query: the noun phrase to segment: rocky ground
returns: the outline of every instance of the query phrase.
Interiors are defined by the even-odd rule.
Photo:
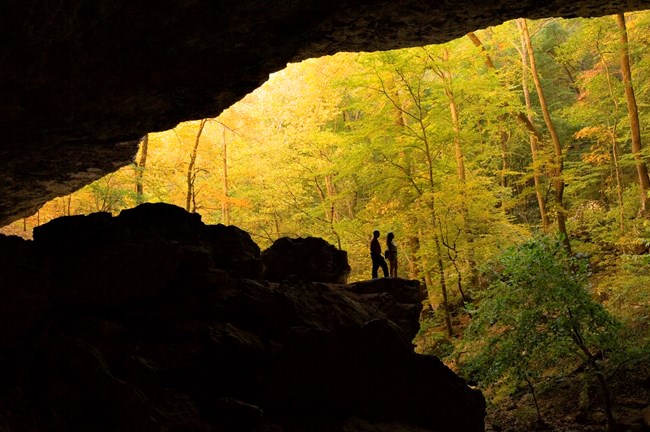
[[[523,392],[506,399],[499,399],[498,403],[487,407],[486,431],[503,432],[537,431],[572,432],[602,432],[606,430],[606,419],[598,387],[586,385],[582,376],[572,376],[550,383],[537,394],[543,421],[538,421],[531,394]],[[618,424],[617,431],[624,432],[650,432],[650,370],[638,370],[622,372],[610,379],[611,390],[615,400],[615,417]]]

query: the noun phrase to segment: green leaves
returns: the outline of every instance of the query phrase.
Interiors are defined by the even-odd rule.
[[[538,237],[508,249],[487,270],[492,281],[489,287],[481,296],[479,306],[465,335],[465,345],[470,346],[479,340],[482,346],[471,353],[466,363],[469,370],[480,374],[485,383],[493,382],[506,375],[518,377],[538,378],[549,373],[561,374],[583,363],[587,363],[599,352],[607,352],[619,349],[617,336],[620,329],[618,322],[588,293],[588,269],[585,261],[568,256],[558,238]]]

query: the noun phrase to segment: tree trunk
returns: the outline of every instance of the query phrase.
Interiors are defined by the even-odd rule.
[[[195,212],[196,208],[195,199],[195,190],[194,185],[196,177],[195,167],[200,139],[206,123],[207,123],[207,119],[202,119],[200,122],[194,145],[190,157],[186,178],[187,183],[186,200],[185,210],[189,212]],[[193,202],[195,206],[191,206]]]
[[[469,299],[465,294],[462,286],[462,273],[456,259],[452,257],[450,253],[448,251],[448,256],[456,272],[457,278],[457,287],[463,303],[468,303]]]
[[[619,208],[619,224],[621,235],[624,235],[626,231],[625,217],[625,213],[622,190],[622,176],[620,164],[619,165],[618,146],[616,136],[616,125],[610,133],[612,144],[612,156],[616,182],[617,201]]]
[[[611,141],[611,148],[613,167],[615,176],[617,201],[619,208],[619,224],[621,235],[624,235],[626,230],[625,221],[625,213],[623,199],[622,172],[619,161],[619,156],[617,130],[619,121],[619,103],[614,93],[611,73],[604,55],[599,45],[598,39],[596,45],[597,50],[605,71],[608,85],[608,91],[615,108],[613,121],[613,125],[608,125],[608,130]]]
[[[144,185],[143,181],[144,171],[146,167],[146,164],[148,152],[148,133],[142,139],[140,143],[140,149],[139,156],[136,161],[135,166],[136,197],[136,204],[138,205],[144,203]]]
[[[473,31],[466,34],[472,42],[481,52],[485,58],[485,64],[487,68],[493,70],[497,70],[491,58],[487,52],[484,46],[480,40]]]
[[[529,143],[531,151],[531,158],[533,173],[534,187],[542,224],[542,231],[547,233],[550,225],[549,217],[546,208],[546,204],[542,188],[540,163],[538,154],[539,148],[538,143],[540,138],[534,132],[529,135]],[[526,107],[527,114],[526,118],[531,125],[533,124],[532,109],[530,94],[526,78],[528,70],[528,50],[521,26],[520,20],[517,20],[517,25],[520,31],[520,36],[521,50],[520,52],[522,64],[522,86]]]
[[[475,286],[478,280],[478,276],[474,253],[473,236],[468,214],[466,175],[466,171],[464,161],[464,154],[461,142],[461,128],[458,109],[453,90],[453,79],[450,71],[436,68],[435,70],[442,80],[445,94],[447,97],[454,135],[454,151],[457,168],[457,176],[460,184],[461,204],[461,216],[463,224],[463,230],[467,244],[467,261],[470,271],[470,285]],[[443,52],[443,61],[448,61],[449,57],[449,51],[445,49]]]
[[[585,356],[588,364],[593,371],[601,389],[607,421],[607,431],[612,432],[616,430],[616,422],[613,413],[613,401],[604,375],[599,365],[594,356],[586,345],[582,336],[578,328],[574,326],[572,330],[571,336],[574,342],[583,353]],[[569,309],[569,314],[571,317],[571,312]]]
[[[421,133],[419,137],[423,146],[422,149],[424,153],[427,170],[427,177],[429,190],[427,191],[430,195],[426,203],[431,213],[431,225],[434,244],[436,254],[437,268],[443,300],[442,308],[444,309],[445,319],[449,336],[453,336],[450,314],[447,302],[447,291],[444,265],[440,243],[440,236],[438,232],[437,219],[435,201],[435,192],[434,169],[433,165],[434,159],[433,150],[429,141],[427,127],[425,124],[424,111],[421,105],[421,99],[415,95],[412,88],[410,89],[411,95],[411,101],[415,106],[417,110],[417,114],[411,114],[407,113],[402,105],[401,101],[396,100],[390,92],[389,93],[384,85],[382,92],[395,108],[402,111],[415,121],[417,127]],[[427,279],[427,289],[431,300],[431,288],[430,281]],[[423,267],[426,279],[429,270],[425,261]],[[407,82],[397,69],[395,72],[407,86]],[[418,193],[422,196],[422,191],[413,183]]]
[[[535,57],[532,44],[528,30],[526,19],[522,18],[517,20],[520,22],[521,34],[524,40],[528,53],[532,77],[537,91],[538,97],[544,120],[552,140],[554,152],[553,165],[553,183],[557,210],[556,213],[558,228],[563,237],[563,244],[567,252],[571,253],[571,248],[566,225],[566,214],[563,203],[563,194],[565,185],[563,177],[563,153],[561,143],[553,122],[550,116],[549,110],[544,95],[536,65]]]
[[[424,278],[426,287],[427,299],[431,312],[436,312],[434,307],[435,303],[435,298],[433,290],[433,280],[431,274],[428,269],[424,271]],[[426,263],[422,263],[425,265],[426,267]]]
[[[222,220],[225,225],[231,225],[230,217],[229,196],[228,174],[227,155],[227,150],[226,129],[225,125],[222,125],[222,152],[223,174],[223,198],[221,206],[222,208]]]
[[[525,380],[531,392],[538,419],[538,422],[543,423],[544,423],[538,401],[535,388],[533,384],[528,377],[525,377]]]
[[[520,51],[522,62],[522,86],[526,103],[527,111],[526,115],[520,112],[513,115],[518,122],[526,129],[529,134],[535,191],[542,224],[542,230],[547,233],[550,223],[546,209],[546,205],[541,184],[542,173],[539,167],[538,146],[538,142],[541,136],[534,125],[532,117],[532,110],[530,100],[530,95],[525,78],[528,67],[525,44],[522,35],[521,40],[522,47]],[[490,57],[486,52],[485,48],[479,38],[473,33],[468,33],[467,36],[474,44],[486,57],[486,66],[496,71],[496,67]],[[504,171],[505,172],[507,165],[507,161],[502,154]],[[502,153],[504,150],[505,141],[502,137]],[[521,35],[521,29],[519,19],[517,23]],[[505,183],[505,175],[501,181]]]
[[[463,223],[463,230],[466,238],[467,246],[467,258],[470,271],[470,286],[476,286],[478,279],[478,271],[474,254],[473,235],[468,215],[466,173],[464,162],[464,153],[461,145],[460,124],[457,105],[452,88],[452,81],[451,74],[447,72],[447,80],[446,91],[449,101],[449,105],[454,133],[454,139],[455,157],[457,165],[457,174],[461,188],[461,215]],[[462,293],[462,289],[459,282],[459,288]]]
[[[334,174],[329,174],[324,176],[326,196],[326,203],[332,203],[337,195],[336,188],[334,181]],[[326,210],[326,218],[332,224],[339,221],[338,213],[334,205],[330,205]]]
[[[445,272],[440,243],[440,237],[437,231],[438,229],[434,192],[435,186],[433,172],[433,158],[431,153],[431,149],[425,127],[422,118],[420,118],[420,125],[425,145],[427,164],[428,162],[428,171],[430,191],[431,195],[430,206],[432,218],[432,226],[437,259],[437,267],[442,297],[442,305],[447,331],[449,337],[453,337],[453,331],[447,297],[447,290]]]
[[[273,211],[274,223],[276,234],[276,239],[279,239],[281,236],[280,227],[280,223],[278,215],[276,211]]]
[[[437,256],[437,268],[439,276],[442,298],[442,302],[441,306],[443,310],[447,333],[449,337],[453,337],[453,329],[451,319],[451,314],[448,301],[446,281],[440,241],[438,233],[434,233],[434,240]]]
[[[641,198],[641,206],[640,213],[646,218],[650,218],[650,197],[647,195],[650,190],[650,176],[649,178],[647,167],[642,155],[642,145],[637,105],[633,85],[631,72],[625,16],[621,13],[616,15],[617,24],[620,30],[620,39],[621,43],[620,56],[621,69],[625,91],[626,101],[628,109],[628,116],[630,124],[632,145],[632,152],[636,167],[639,182]]]
[[[408,263],[408,279],[419,279],[420,275],[420,269],[417,263],[417,256],[419,252],[420,244],[418,236],[413,236],[408,239],[409,249],[406,255]]]
[[[433,289],[433,281],[429,267],[427,259],[423,256],[420,255],[420,261],[421,276],[423,277],[425,286],[426,294],[426,299],[428,303],[430,309],[433,313],[435,311],[434,306],[436,302]],[[420,227],[418,230],[418,237],[414,240],[419,250],[420,239],[419,239],[423,237],[423,231]]]
[[[505,189],[508,185],[507,174],[509,168],[508,161],[508,148],[509,134],[502,125],[499,134],[499,141],[501,153],[502,169],[500,175],[500,186]],[[502,117],[498,120],[501,122],[505,120],[504,116],[499,116]],[[503,206],[501,200],[499,202],[499,206]]]

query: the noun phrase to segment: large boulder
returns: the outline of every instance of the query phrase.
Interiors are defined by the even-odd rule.
[[[147,297],[156,297],[161,291],[170,289],[173,282],[179,290],[185,280],[196,283],[197,275],[208,271],[220,270],[240,276],[256,279],[261,277],[260,250],[247,233],[236,227],[206,226],[198,214],[192,214],[177,206],[161,203],[147,203],[132,209],[124,210],[116,218],[107,213],[96,213],[85,216],[70,216],[56,219],[34,230],[34,248],[49,269],[50,296],[53,301],[90,305],[107,305]]]
[[[267,249],[262,253],[261,258],[265,267],[264,276],[266,280],[278,282],[290,276],[296,276],[301,280],[345,284],[351,269],[347,260],[347,252],[338,249],[324,240],[316,237],[298,238],[283,237],[277,240]]]
[[[422,309],[422,296],[420,290],[420,285],[418,281],[395,278],[381,278],[372,280],[353,283],[342,287],[348,297],[369,307],[374,307],[377,311],[376,316],[380,316],[389,320],[397,325],[404,340],[410,343],[419,331],[419,319]]]
[[[233,227],[205,227],[196,216],[167,205],[149,205],[130,210],[117,217],[102,214],[58,220],[39,230],[33,242],[0,236],[0,310],[2,314],[0,364],[1,400],[0,430],[40,432],[95,431],[103,432],[222,431],[277,432],[320,431],[338,432],[388,430],[408,432],[482,432],[486,405],[480,392],[471,389],[436,358],[414,354],[411,344],[421,306],[417,282],[395,279],[343,285],[288,278],[278,283],[244,276],[259,252],[246,234]],[[228,257],[219,244],[239,258]]]

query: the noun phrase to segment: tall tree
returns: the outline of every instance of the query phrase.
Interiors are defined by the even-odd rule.
[[[542,188],[542,176],[541,163],[539,155],[539,133],[530,132],[529,135],[529,142],[531,153],[531,157],[534,187],[542,224],[542,231],[548,232],[550,223],[546,207],[546,200]],[[530,92],[528,86],[527,78],[529,66],[529,54],[526,40],[523,35],[521,20],[517,20],[517,25],[520,31],[520,54],[522,66],[521,82],[526,108],[526,117],[531,126],[533,123],[533,113]]]
[[[201,119],[198,130],[196,134],[194,145],[190,153],[190,158],[186,175],[186,183],[187,187],[186,192],[186,198],[185,209],[189,212],[196,212],[196,191],[195,186],[197,171],[195,167],[200,139],[208,119]]]
[[[230,211],[229,194],[228,171],[228,154],[227,152],[228,148],[226,130],[227,129],[225,125],[221,123],[222,129],[222,159],[223,177],[222,184],[223,198],[221,207],[222,213],[222,219],[224,224],[230,225]]]
[[[526,113],[520,112],[513,112],[509,114],[514,117],[516,121],[522,125],[529,137],[534,186],[543,231],[547,232],[550,224],[546,207],[546,202],[542,188],[542,173],[539,155],[539,140],[541,136],[538,131],[533,122],[531,100],[526,77],[528,73],[528,56],[526,46],[520,29],[520,40],[521,46],[518,50],[520,54],[522,66],[522,75],[521,82],[526,108]],[[487,68],[496,72],[497,70],[494,62],[479,37],[475,33],[471,32],[466,35],[480,51],[485,58],[485,64]],[[505,173],[508,169],[506,154],[507,154],[506,147],[507,135],[502,131],[500,135],[501,139],[500,143],[502,152],[502,186],[505,186]],[[505,121],[505,116],[501,116],[501,122]],[[520,28],[520,24],[517,20],[517,27]],[[501,83],[507,87],[507,83]]]
[[[136,160],[135,165],[135,172],[136,194],[136,205],[144,202],[144,183],[143,179],[146,166],[148,151],[149,136],[147,133],[142,139],[140,143],[139,154]]]
[[[431,60],[430,66],[442,81],[444,93],[447,98],[453,134],[454,153],[457,169],[457,175],[460,187],[460,210],[462,221],[462,227],[467,243],[467,258],[471,276],[471,284],[476,286],[478,279],[478,270],[474,254],[473,239],[473,235],[468,214],[468,195],[465,162],[465,155],[461,140],[461,124],[459,116],[459,110],[453,87],[453,76],[448,67],[443,68],[434,57],[431,52],[426,50],[428,58]],[[448,63],[450,54],[448,48],[442,48],[440,59],[444,63]],[[459,278],[458,286],[462,296],[465,297],[462,289],[460,272],[458,272]],[[453,252],[457,255],[457,249]],[[454,266],[456,262],[454,259]]]
[[[453,336],[453,330],[448,299],[446,272],[443,257],[441,235],[436,202],[435,167],[436,151],[431,136],[429,111],[428,102],[424,96],[426,89],[423,81],[426,74],[426,66],[415,72],[415,82],[411,82],[411,77],[407,75],[398,62],[391,65],[393,77],[388,82],[379,71],[375,71],[380,86],[378,90],[390,103],[395,110],[403,113],[405,131],[401,131],[410,135],[415,139],[409,141],[418,148],[424,158],[425,163],[423,176],[426,180],[426,184],[420,187],[414,178],[409,179],[428,210],[428,217],[431,229],[430,233],[434,248],[434,265],[437,275],[442,298],[442,307],[448,336]],[[401,87],[409,102],[404,102],[394,96],[400,93],[391,89],[395,85]],[[400,167],[401,172],[408,173],[408,170],[395,161],[389,161],[392,165]],[[423,268],[428,272],[428,267],[424,263]],[[397,127],[401,126],[401,122],[397,122]]]
[[[563,236],[563,244],[567,251],[571,252],[571,247],[566,225],[566,211],[564,207],[563,199],[565,184],[563,176],[563,165],[564,159],[562,146],[545,98],[538,71],[533,47],[528,29],[527,22],[525,18],[518,19],[522,37],[525,43],[528,53],[532,77],[536,88],[540,105],[545,123],[552,140],[554,152],[553,165],[553,180],[558,230]]]
[[[625,107],[621,95],[624,91],[621,79],[617,79],[617,66],[619,62],[618,35],[610,18],[582,21],[570,38],[558,47],[561,61],[567,64],[573,64],[572,69],[576,71],[575,86],[581,91],[574,104],[565,111],[565,119],[580,127],[574,134],[577,150],[583,141],[590,144],[589,151],[579,151],[582,160],[574,163],[575,174],[571,175],[576,178],[575,185],[583,191],[576,199],[587,205],[595,199],[603,202],[617,214],[619,228],[618,233],[608,230],[611,239],[616,235],[624,235],[626,231],[626,211],[624,201],[624,190],[626,178],[631,177],[624,172],[625,161],[621,158],[620,141],[620,126]]]
[[[642,144],[638,111],[632,78],[629,54],[629,44],[625,16],[622,12],[616,15],[616,19],[620,32],[620,59],[621,69],[625,90],[626,101],[628,109],[628,115],[630,126],[632,146],[632,152],[636,167],[640,190],[641,198],[641,207],[640,212],[645,218],[650,218],[650,197],[647,192],[650,192],[650,179],[645,161],[642,155]]]

